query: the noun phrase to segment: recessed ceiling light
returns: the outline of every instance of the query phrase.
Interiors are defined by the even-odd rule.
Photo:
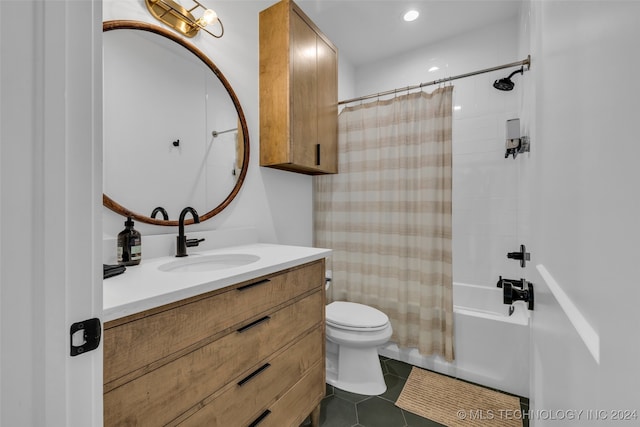
[[[407,12],[406,12],[403,18],[405,21],[409,22],[413,21],[417,19],[419,15],[419,12],[415,10],[411,10]]]
[[[433,72],[439,70],[439,67],[435,66],[433,66],[429,68],[428,71],[429,72]]]

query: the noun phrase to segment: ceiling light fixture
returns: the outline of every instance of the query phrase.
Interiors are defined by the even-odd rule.
[[[413,21],[417,19],[419,15],[419,12],[415,10],[409,10],[404,14],[404,18],[403,16],[404,21],[409,22]]]
[[[151,14],[157,19],[167,25],[189,38],[194,37],[201,29],[216,38],[221,38],[224,33],[224,28],[220,20],[215,11],[206,7],[197,0],[190,0],[195,5],[188,10],[174,0],[145,0],[146,5]],[[209,25],[213,25],[218,22],[220,26],[220,34],[214,34],[206,28]],[[199,8],[203,9],[201,17],[196,19],[192,12]]]
[[[433,72],[439,70],[439,67],[435,66],[433,66],[429,68],[428,71],[429,72]]]

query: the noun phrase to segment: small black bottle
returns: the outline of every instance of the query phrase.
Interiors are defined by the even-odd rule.
[[[134,223],[130,216],[125,223],[125,229],[118,234],[117,243],[117,260],[118,264],[127,266],[138,265],[141,261],[141,234],[133,228]]]

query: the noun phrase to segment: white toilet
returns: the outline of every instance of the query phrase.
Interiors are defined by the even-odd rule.
[[[387,391],[377,351],[377,347],[387,342],[392,334],[392,328],[388,317],[382,312],[370,306],[351,302],[337,301],[326,305],[326,379],[327,383],[342,390],[364,395],[379,395]]]

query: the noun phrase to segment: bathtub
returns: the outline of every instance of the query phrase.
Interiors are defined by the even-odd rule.
[[[519,301],[515,303],[513,313],[509,314],[509,306],[502,304],[502,288],[458,283],[454,283],[453,289],[454,311],[454,344],[455,359],[451,364],[437,356],[424,356],[418,353],[417,349],[401,349],[395,344],[391,342],[379,349],[381,355],[472,382],[521,396],[529,397],[529,312],[525,303]]]

